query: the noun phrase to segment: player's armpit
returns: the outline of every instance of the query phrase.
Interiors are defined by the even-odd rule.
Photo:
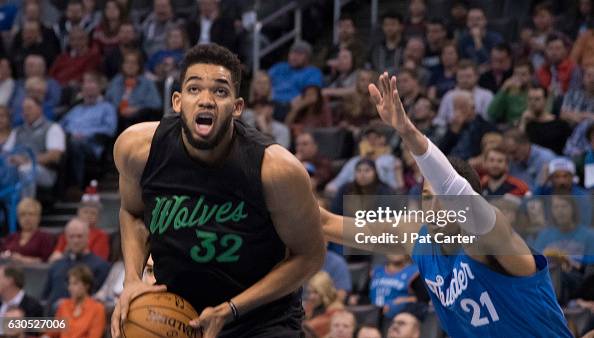
[[[257,307],[282,297],[296,290],[306,282],[309,278],[322,267],[325,253],[324,243],[320,223],[318,207],[311,190],[306,171],[298,160],[285,149],[276,145],[267,147],[262,166],[262,181],[266,204],[276,231],[288,250],[288,256],[260,280],[233,299],[240,315],[245,313]]]
[[[507,219],[501,211],[495,208],[496,220],[494,228],[488,233],[479,237],[475,244],[466,248],[466,252],[473,256],[483,256],[487,253],[492,255],[509,275],[516,276],[529,276],[536,273],[536,263],[528,245],[524,241],[512,228]]]

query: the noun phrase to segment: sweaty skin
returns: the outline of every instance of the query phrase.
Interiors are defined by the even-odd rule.
[[[325,248],[317,203],[310,187],[308,174],[298,160],[289,152],[279,145],[271,145],[265,150],[261,173],[265,201],[276,231],[287,248],[287,257],[259,281],[232,299],[240,314],[244,314],[255,308],[280,298],[296,290],[321,268],[324,260]],[[230,148],[233,134],[233,125],[230,118],[240,118],[244,100],[236,96],[230,71],[222,66],[198,63],[191,65],[188,69],[180,92],[174,93],[172,98],[173,110],[183,116],[182,120],[187,124],[182,133],[182,139],[189,156],[204,163],[213,164],[224,160]],[[147,161],[157,122],[147,122],[132,126],[121,134],[115,144],[114,157],[120,176],[120,188],[121,200],[120,219],[125,269],[124,289],[112,317],[112,336],[120,337],[120,322],[125,319],[130,301],[144,292],[164,291],[165,286],[150,286],[141,282],[143,268],[148,256],[148,233],[143,220],[144,208],[140,180]],[[190,322],[191,326],[204,328],[204,338],[215,338],[226,322],[232,320],[232,313],[227,302],[204,309],[200,316]],[[214,120],[210,129],[199,126],[195,122],[199,112],[212,112]]]

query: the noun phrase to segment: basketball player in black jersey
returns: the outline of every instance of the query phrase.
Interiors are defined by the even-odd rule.
[[[114,152],[116,165],[120,175],[119,186],[121,197],[120,221],[125,269],[124,289],[112,317],[111,329],[114,337],[120,337],[120,324],[126,317],[130,301],[142,293],[167,290],[186,298],[201,315],[189,323],[203,329],[206,337],[301,337],[302,312],[299,288],[313,274],[321,268],[325,251],[318,207],[311,190],[307,173],[299,161],[289,152],[256,130],[246,126],[239,120],[244,104],[238,93],[241,74],[239,59],[228,50],[215,44],[194,46],[185,56],[180,75],[181,91],[172,95],[172,106],[177,115],[160,121],[137,124],[124,131],[116,141]],[[157,286],[149,286],[141,282],[142,273],[149,251],[152,255]]]

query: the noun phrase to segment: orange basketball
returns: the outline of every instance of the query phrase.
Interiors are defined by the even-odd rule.
[[[127,338],[167,338],[171,337],[184,338],[201,338],[202,334],[201,330],[193,328],[188,324],[190,320],[198,317],[197,313],[188,301],[179,296],[172,293],[164,292],[157,293],[146,293],[134,299],[130,305],[127,319],[122,326],[122,337]]]

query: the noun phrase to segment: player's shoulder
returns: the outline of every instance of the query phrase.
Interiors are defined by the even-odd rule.
[[[132,126],[123,131],[116,140],[114,147],[114,158],[117,167],[120,172],[126,169],[131,169],[138,172],[137,168],[141,172],[147,162],[153,137],[160,122],[144,122]]]
[[[292,180],[302,175],[308,176],[302,164],[293,154],[283,147],[277,144],[274,144],[267,147],[264,152],[264,156],[262,164],[262,175],[263,183],[277,182],[280,180]]]

